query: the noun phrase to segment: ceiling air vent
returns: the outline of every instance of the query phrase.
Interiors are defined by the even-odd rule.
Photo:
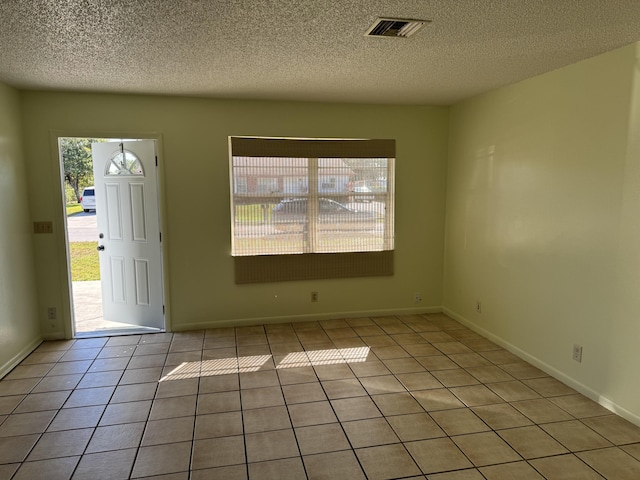
[[[430,22],[426,20],[398,19],[383,18],[378,18],[374,24],[369,28],[365,35],[367,36],[382,37],[408,37],[416,32],[425,25]]]

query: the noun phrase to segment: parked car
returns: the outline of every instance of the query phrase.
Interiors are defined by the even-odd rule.
[[[374,190],[364,181],[358,181],[352,182],[349,186],[349,192],[357,194],[351,196],[351,202],[371,202],[375,200],[375,195],[365,195],[368,193],[372,193]]]
[[[357,195],[353,197],[353,202],[370,202],[374,200],[374,195]],[[355,186],[353,189],[354,193],[358,193],[360,194],[367,193],[371,193],[371,189],[365,185]]]
[[[85,188],[84,187],[80,201],[82,207],[85,213],[91,210],[96,211],[95,190],[94,186],[90,186]]]
[[[333,230],[337,231],[352,230],[367,230],[376,227],[377,215],[373,212],[355,210],[333,200],[325,198],[320,198],[318,208],[318,226],[320,230],[328,231]],[[307,222],[308,214],[308,198],[296,198],[294,199],[284,199],[274,207],[272,217],[273,225],[280,231],[298,232],[303,230]]]

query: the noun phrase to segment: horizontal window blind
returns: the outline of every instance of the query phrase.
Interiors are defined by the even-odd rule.
[[[269,270],[280,269],[291,271],[306,269],[311,278],[329,278],[333,269],[336,276],[353,276],[389,273],[391,263],[387,254],[381,269],[357,267],[350,275],[338,272],[348,260],[355,267],[363,264],[362,257],[356,261],[348,255],[340,257],[340,267],[327,268],[339,257],[310,259],[309,255],[348,254],[392,251],[394,247],[394,184],[395,140],[292,139],[247,137],[230,137],[230,167],[232,256],[251,258],[236,262],[236,281],[274,281],[259,278],[300,279],[301,275],[250,275],[246,273],[265,270],[267,261]],[[259,259],[266,256],[277,256],[306,255],[305,259],[269,260]]]

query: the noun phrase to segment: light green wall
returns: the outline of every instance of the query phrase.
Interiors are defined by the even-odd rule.
[[[640,108],[638,78],[634,76],[638,58],[634,45],[465,101],[451,109],[447,194],[444,291],[444,309],[517,352],[633,420],[640,422],[640,388],[636,366],[640,365],[640,204]],[[571,357],[573,343],[583,345],[583,362],[578,364]],[[482,301],[482,313],[476,313],[476,300]]]
[[[630,46],[475,98],[448,109],[440,108],[212,100],[187,98],[34,92],[21,93],[29,194],[33,219],[54,221],[54,235],[36,236],[34,257],[37,268],[39,317],[49,305],[63,311],[59,322],[42,322],[42,333],[53,336],[65,334],[66,274],[59,170],[54,138],[58,135],[161,137],[161,168],[170,313],[174,330],[227,324],[425,311],[444,305],[447,312],[640,424],[640,388],[636,380],[640,354],[636,341],[640,336],[640,150],[640,79],[636,76],[637,46]],[[235,286],[230,255],[227,137],[231,135],[394,138],[397,142],[396,274],[392,277]],[[18,110],[15,92],[5,89],[0,97],[3,107],[1,133],[16,142]],[[18,167],[17,182],[8,195],[14,204],[24,183],[24,170]],[[10,290],[15,297],[30,295],[28,272],[21,287]],[[585,347],[581,364],[570,360],[574,342]],[[18,248],[24,265],[30,264],[26,239]],[[25,319],[35,314],[28,299],[14,308],[26,310]],[[29,225],[21,217],[1,222],[19,226],[27,232]],[[14,169],[22,163],[14,146],[9,164]],[[309,291],[320,291],[320,303],[310,304]],[[421,291],[424,301],[416,307],[412,293]],[[36,336],[31,323],[23,338]],[[476,300],[482,301],[482,314],[475,313]],[[6,283],[8,270],[3,266],[0,276]],[[2,203],[0,214],[9,214]]]
[[[164,237],[169,269],[168,284],[172,328],[176,330],[242,322],[251,323],[274,320],[292,320],[373,314],[421,312],[442,307],[442,286],[445,183],[448,118],[448,108],[380,106],[214,100],[189,98],[33,92],[22,92],[23,110],[33,212],[39,218],[53,220],[57,231],[36,247],[39,282],[39,302],[40,306],[64,306],[66,274],[58,160],[53,139],[56,134],[103,136],[121,134],[126,136],[161,135],[161,169],[165,218]],[[234,284],[232,260],[230,256],[228,135],[323,137],[392,138],[397,140],[396,187],[396,250],[395,275],[391,277],[295,282],[238,286]],[[46,324],[46,335],[59,335],[63,332],[65,319],[52,325]],[[319,292],[320,302],[312,304],[309,299],[311,290]],[[423,304],[414,304],[414,292],[422,292]]]
[[[10,370],[18,361],[41,341],[35,286],[33,255],[33,240],[25,164],[22,153],[19,93],[13,89],[0,84],[0,378]]]

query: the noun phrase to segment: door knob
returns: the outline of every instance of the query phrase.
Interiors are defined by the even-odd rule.
[[[98,245],[97,248],[98,251],[104,251],[105,248],[104,245]]]

